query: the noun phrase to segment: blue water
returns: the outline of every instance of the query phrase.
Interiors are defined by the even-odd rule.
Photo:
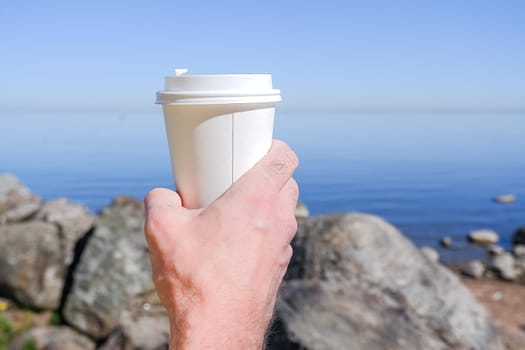
[[[437,246],[438,239],[445,235],[452,236],[458,245],[464,245],[464,237],[470,230],[482,228],[494,229],[501,235],[503,244],[508,246],[512,231],[525,223],[525,113],[418,113],[278,112],[276,119],[275,135],[289,143],[299,155],[301,163],[296,175],[301,191],[301,199],[309,208],[312,215],[336,212],[359,211],[380,215],[397,226],[418,245]],[[141,199],[151,188],[158,186],[173,187],[162,115],[160,111],[140,114],[63,113],[0,113],[0,172],[13,172],[35,192],[47,199],[64,196],[84,204],[96,213],[118,194],[128,194]],[[481,252],[471,247],[467,249],[441,251],[445,260],[456,262]],[[494,204],[490,198],[501,193],[516,193],[519,201],[511,205]]]

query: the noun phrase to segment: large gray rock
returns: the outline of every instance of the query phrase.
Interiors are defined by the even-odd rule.
[[[95,350],[95,343],[87,337],[76,332],[72,329],[64,326],[59,327],[44,327],[34,328],[14,340],[9,346],[10,350],[42,349],[49,350]]]
[[[142,203],[128,197],[117,197],[111,205],[103,210],[97,224],[94,232],[87,244],[75,271],[73,285],[66,301],[63,314],[66,320],[75,327],[97,339],[106,338],[121,324],[126,313],[140,310],[146,303],[151,304],[158,303],[151,276],[149,255],[143,232],[144,211]]]
[[[272,343],[275,349],[298,349],[300,345],[306,349],[365,349],[369,350],[382,349],[500,349],[500,341],[487,313],[453,273],[425,257],[393,227],[378,217],[359,214],[325,216],[307,220],[300,224],[297,236],[294,242],[294,257],[277,303],[277,310],[285,331],[296,345]]]
[[[4,224],[17,222],[25,220],[33,216],[38,211],[42,204],[42,200],[31,192],[27,187],[23,186],[17,178],[10,174],[2,173],[4,174],[0,174],[0,225]]]
[[[79,239],[83,238],[86,234],[94,225],[95,218],[86,207],[79,204],[70,203],[64,198],[60,198],[55,200],[45,203],[36,215],[36,218],[56,225],[59,229],[65,254],[64,253],[65,264],[70,265],[74,257],[74,248]]]
[[[58,229],[55,225],[37,221],[0,226],[0,295],[9,296],[28,306],[39,308],[56,309],[59,305],[66,273],[66,268],[64,264],[64,252]]]

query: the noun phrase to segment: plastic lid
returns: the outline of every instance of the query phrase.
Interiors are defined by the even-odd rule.
[[[280,90],[272,88],[272,78],[270,74],[237,74],[215,75],[183,75],[188,70],[184,69],[176,69],[176,76],[167,76],[165,79],[165,91],[157,92],[157,98],[156,103],[161,104],[191,105],[200,104],[219,104],[242,103],[268,103],[281,101]]]

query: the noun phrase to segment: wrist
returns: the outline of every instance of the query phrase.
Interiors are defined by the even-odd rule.
[[[170,315],[170,350],[232,349],[261,350],[264,346],[265,333],[269,322],[265,317],[256,317],[256,315],[248,310],[238,310],[234,307],[226,308],[200,304],[193,307],[186,312],[178,313],[174,313]]]

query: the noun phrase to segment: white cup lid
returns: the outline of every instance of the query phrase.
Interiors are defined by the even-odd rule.
[[[182,75],[188,70],[184,69],[176,69],[176,76],[167,76],[165,79],[165,91],[157,92],[157,98],[156,103],[161,104],[193,105],[198,104],[219,104],[242,103],[266,103],[281,101],[280,90],[272,88],[272,78],[270,74],[236,74],[214,75]]]

